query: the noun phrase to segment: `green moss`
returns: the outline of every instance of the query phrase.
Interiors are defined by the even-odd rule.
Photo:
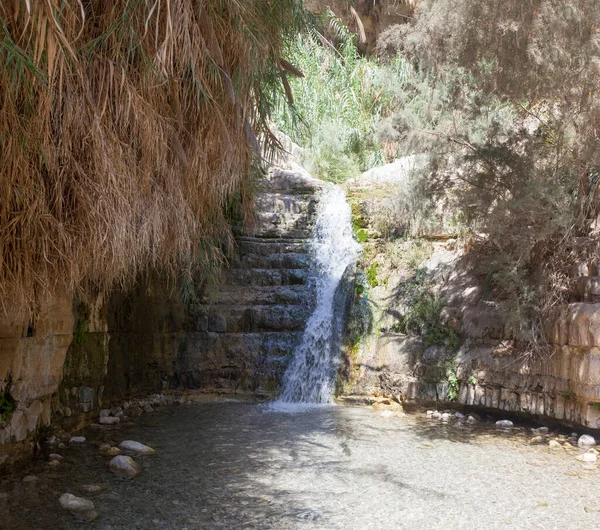
[[[73,334],[73,342],[77,345],[82,345],[86,343],[88,339],[87,333],[89,322],[87,319],[80,319],[77,323],[75,330]]]

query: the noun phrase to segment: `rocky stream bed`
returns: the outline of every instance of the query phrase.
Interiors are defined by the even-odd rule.
[[[594,459],[588,446],[578,447],[579,436],[544,429],[533,431],[534,426],[499,424],[487,419],[434,410],[404,414],[398,405],[379,403],[372,407],[325,406],[294,414],[273,410],[268,405],[224,401],[161,406],[132,420],[93,426],[75,434],[85,438],[43,445],[38,456],[0,477],[0,528],[10,530],[90,528],[107,530],[259,528],[264,529],[309,528],[339,529],[430,528],[552,528],[587,529],[600,527],[600,472]],[[120,451],[122,462],[129,455],[140,472],[132,480],[113,472],[109,464]],[[122,441],[135,441],[153,448],[156,454],[141,454],[148,451]]]

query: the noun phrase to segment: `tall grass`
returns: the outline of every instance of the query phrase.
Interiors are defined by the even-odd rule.
[[[287,53],[291,61],[303,72],[304,77],[291,80],[294,102],[293,106],[281,103],[274,118],[278,126],[298,144],[307,149],[305,164],[314,175],[326,180],[342,181],[370,168],[386,162],[384,147],[377,141],[373,125],[396,108],[411,73],[411,67],[399,56],[386,65],[380,64],[376,58],[368,58],[358,54],[356,36],[329,12],[329,20],[323,32],[315,30],[300,34],[289,45]],[[329,39],[324,34],[331,35]]]
[[[230,197],[238,196],[249,212],[251,184],[248,167],[259,155],[257,136],[269,137],[267,118],[285,73],[280,66],[285,43],[305,27],[305,12],[301,0],[206,0],[198,3],[185,0],[124,0],[120,1],[0,0],[0,304],[12,308],[35,305],[36,293],[57,288],[105,289],[131,280],[148,267],[164,267],[178,274],[200,264],[217,260],[232,238],[224,211]]]

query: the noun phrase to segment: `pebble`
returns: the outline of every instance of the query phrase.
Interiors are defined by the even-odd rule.
[[[86,438],[82,436],[74,436],[69,439],[69,443],[72,444],[82,444],[86,442]]]
[[[117,455],[110,461],[109,466],[112,471],[117,474],[123,476],[127,478],[132,478],[138,475],[141,471],[140,466],[129,456]]]
[[[551,440],[549,443],[549,448],[552,449],[562,449],[563,447],[559,442],[555,440]]]
[[[495,423],[496,427],[503,428],[512,428],[514,425],[512,421],[508,420],[500,420]]]
[[[134,417],[140,416],[143,412],[143,410],[138,406],[133,406],[129,408],[128,415]]]
[[[585,434],[578,438],[578,445],[581,446],[591,446],[596,445],[596,441],[594,437],[593,437],[589,435]]]
[[[154,412],[154,410],[152,406],[150,405],[145,405],[143,409],[144,412],[146,413],[150,413]]]
[[[50,460],[48,463],[48,465],[52,467],[56,467],[60,466],[60,461],[56,460]]]
[[[532,432],[538,435],[546,435],[550,432],[549,431],[548,427],[538,427],[540,428],[536,428],[532,429]]]
[[[149,455],[157,453],[153,448],[136,441],[130,440],[125,440],[119,444],[119,448],[125,451],[131,451],[140,454]]]
[[[59,501],[62,507],[67,510],[73,513],[80,513],[87,512],[91,510],[94,510],[95,506],[93,502],[87,499],[78,497],[70,493],[65,493],[60,497]]]
[[[33,475],[27,475],[21,480],[26,483],[34,482],[38,480],[38,477]]]
[[[465,415],[459,412],[456,412],[455,415],[456,418],[459,419],[464,419],[465,417]]]
[[[116,417],[108,416],[104,416],[99,418],[98,423],[105,425],[114,425],[120,423],[120,418]]]
[[[535,436],[529,440],[529,443],[532,444],[539,444],[544,442],[544,437],[539,435],[537,436]]]
[[[105,455],[106,456],[116,456],[121,454],[123,452],[117,447],[113,447],[108,444],[102,444],[99,449],[101,454]]]
[[[68,446],[62,442],[60,442],[57,447],[60,449],[64,449]]]
[[[85,492],[85,493],[89,493],[91,494],[100,492],[106,489],[106,485],[102,484],[87,484],[82,486],[81,485],[81,490]]]
[[[63,458],[60,454],[59,454],[53,453],[49,455],[49,460],[59,461],[64,459]]]
[[[585,462],[595,462],[597,461],[597,457],[594,453],[586,453],[577,456],[576,459],[577,460]]]

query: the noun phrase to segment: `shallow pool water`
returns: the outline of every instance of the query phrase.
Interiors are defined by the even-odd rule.
[[[552,451],[545,445],[529,445],[527,431],[498,432],[492,424],[464,425],[454,421],[446,425],[422,415],[395,416],[368,408],[324,407],[296,413],[277,411],[263,405],[240,403],[208,403],[169,407],[142,417],[134,424],[85,431],[88,440],[83,446],[51,450],[65,457],[58,468],[50,468],[44,456],[0,478],[0,526],[3,530],[80,528],[105,529],[305,529],[537,528],[586,529],[600,528],[600,471],[574,460],[578,452]],[[109,457],[99,455],[98,443],[109,441],[116,443],[129,438],[154,446],[157,455],[137,458],[144,471],[134,480],[119,479],[108,470]],[[100,515],[94,523],[82,523],[60,507],[58,499],[65,491],[93,500]],[[86,484],[104,484],[107,488],[96,495],[82,493],[81,487]],[[34,476],[38,479],[24,483],[23,476]]]

